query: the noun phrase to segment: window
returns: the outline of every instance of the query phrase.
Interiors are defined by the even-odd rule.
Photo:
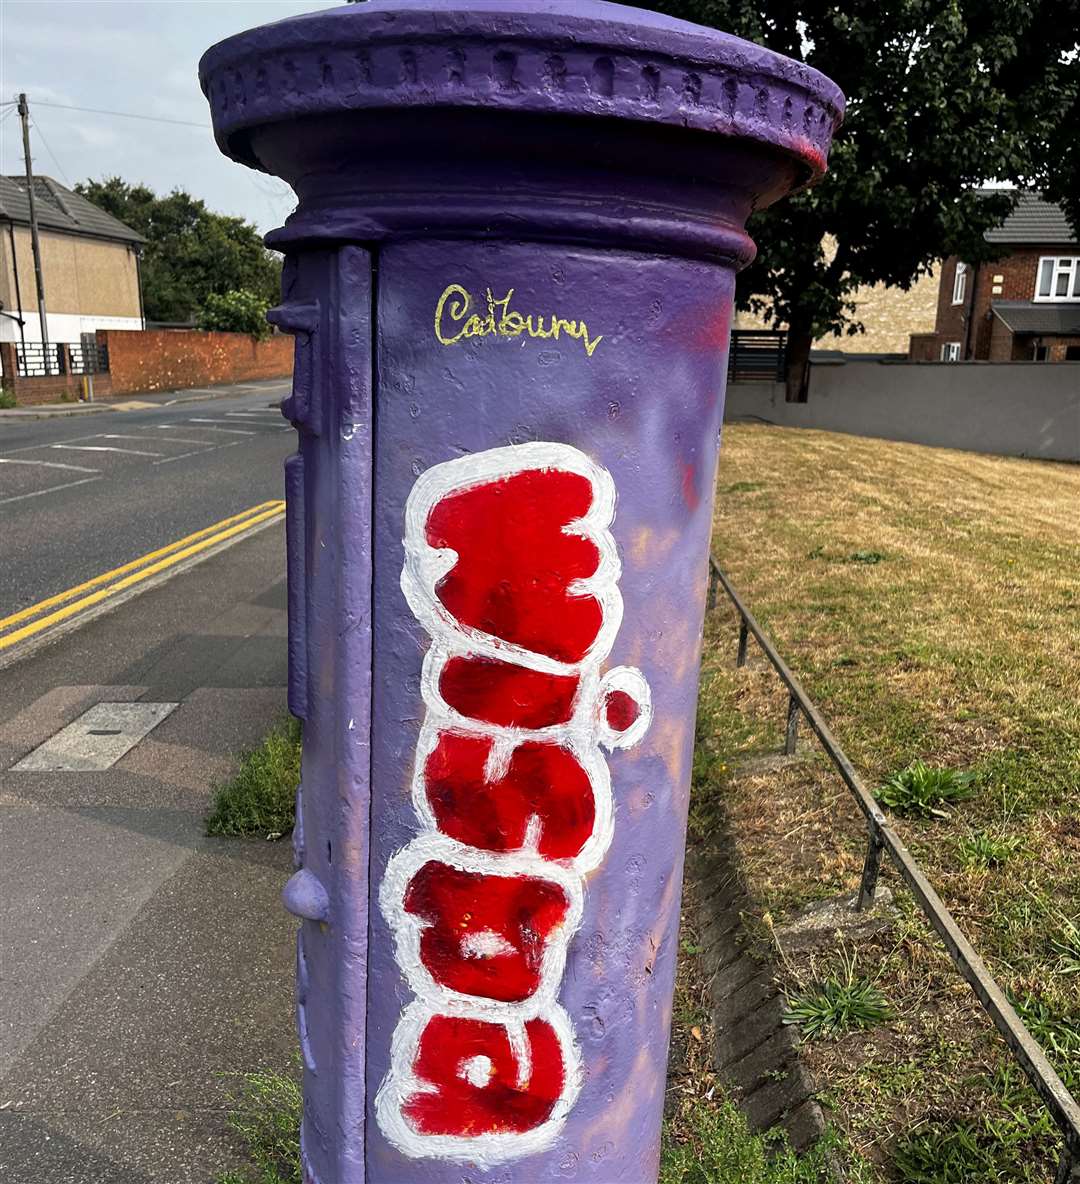
[[[1065,361],[1076,361],[1080,362],[1080,346],[1067,346],[1065,352]]]
[[[956,266],[952,298],[952,305],[963,304],[966,288],[966,283],[968,268],[967,264],[958,261]]]
[[[942,344],[941,351],[941,360],[948,362],[956,362],[960,360],[961,343],[957,342],[947,342]]]
[[[1049,361],[1049,347],[1041,344],[1036,344],[1033,348],[1033,360],[1037,362],[1044,362]]]
[[[1080,257],[1042,257],[1040,260],[1034,299],[1038,301],[1080,301]]]

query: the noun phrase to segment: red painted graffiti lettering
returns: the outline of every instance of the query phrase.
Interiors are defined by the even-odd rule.
[[[470,1162],[481,1168],[533,1154],[551,1144],[577,1099],[584,1078],[572,1024],[558,998],[569,942],[581,920],[587,873],[599,865],[612,839],[615,809],[604,750],[630,746],[642,737],[652,716],[648,687],[640,671],[620,665],[601,672],[622,619],[618,555],[610,529],[616,493],[609,473],[568,445],[539,443],[496,449],[435,466],[418,479],[406,505],[404,596],[432,642],[420,681],[425,713],[411,787],[421,829],[386,865],[379,904],[395,939],[398,965],[415,999],[404,1011],[393,1038],[391,1066],[375,1100],[382,1133],[405,1155]]]
[[[595,806],[589,775],[571,751],[554,744],[528,741],[515,748],[504,772],[492,773],[490,767],[497,742],[490,737],[443,732],[425,767],[425,788],[439,830],[467,845],[490,851],[515,851],[531,846],[546,859],[566,859],[578,856],[593,832]]]
[[[578,474],[561,471],[528,470],[453,493],[433,507],[426,524],[427,541],[432,548],[452,548],[458,561],[436,586],[436,597],[461,624],[564,662],[579,662],[594,642],[603,611],[595,598],[574,590],[574,584],[595,574],[600,560],[595,542],[566,529],[588,511],[591,500],[590,482]]]
[[[432,860],[413,876],[405,895],[404,910],[427,921],[420,940],[420,960],[436,982],[459,994],[516,1003],[530,997],[539,987],[542,961],[548,940],[567,916],[568,900],[557,884],[525,876],[495,876],[466,872]]]
[[[450,1135],[476,1137],[487,1134],[528,1132],[548,1121],[563,1089],[567,1074],[559,1041],[554,1029],[543,1020],[531,1020],[522,1026],[523,1041],[514,1040],[505,1025],[438,1015],[429,1020],[420,1037],[413,1063],[414,1074],[425,1086],[403,1102],[403,1117],[421,1135]]]

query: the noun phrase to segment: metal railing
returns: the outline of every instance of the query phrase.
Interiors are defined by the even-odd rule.
[[[41,342],[17,343],[15,347],[17,376],[21,378],[90,374],[108,372],[109,364],[107,347],[88,341],[71,343],[49,343],[47,347]]]
[[[789,692],[784,751],[789,756],[795,752],[799,719],[803,716],[866,818],[868,834],[867,851],[855,908],[862,911],[873,904],[883,853],[887,853],[945,947],[950,958],[972,989],[1064,1137],[1064,1147],[1054,1184],[1080,1184],[1080,1107],[1077,1103],[965,935],[852,766],[824,719],[711,556],[707,606],[711,612],[716,606],[718,588],[722,587],[740,616],[736,664],[745,665],[749,636],[753,637]]]
[[[104,373],[109,372],[109,362],[108,349],[106,345],[87,341],[68,345],[70,361],[70,373],[77,375]]]
[[[786,351],[786,332],[774,330],[732,330],[728,358],[728,382],[754,381],[783,382],[785,375]]]

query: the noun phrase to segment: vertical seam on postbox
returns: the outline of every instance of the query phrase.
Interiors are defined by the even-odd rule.
[[[367,835],[372,836],[375,787],[374,769],[375,749],[371,708],[371,692],[374,686],[375,672],[374,615],[377,565],[376,560],[376,517],[378,478],[378,410],[380,390],[379,321],[380,250],[373,244],[367,248],[369,263],[368,295],[370,379],[370,426],[369,430],[370,490],[368,509],[370,564],[368,632],[372,638],[368,674],[369,685],[368,718],[369,741]],[[364,1127],[362,1173],[366,1179],[367,1170],[368,1076],[367,1054],[371,1009],[368,996],[372,985],[369,974],[365,982],[364,1035]],[[374,862],[370,857],[371,845],[370,840],[368,846],[365,891],[367,904],[366,962],[370,962],[373,923],[378,911],[372,909],[372,901],[377,899],[373,884]]]

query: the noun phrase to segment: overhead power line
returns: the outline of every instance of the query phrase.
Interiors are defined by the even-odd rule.
[[[193,127],[205,130],[210,128],[209,124],[199,122],[158,117],[144,114],[100,109],[36,100],[36,105],[40,107],[47,107],[108,116],[142,120],[175,125]]]
[[[52,160],[69,188],[71,187],[71,183],[64,169],[46,138],[40,125],[36,119],[31,119],[31,127],[38,135]]]

